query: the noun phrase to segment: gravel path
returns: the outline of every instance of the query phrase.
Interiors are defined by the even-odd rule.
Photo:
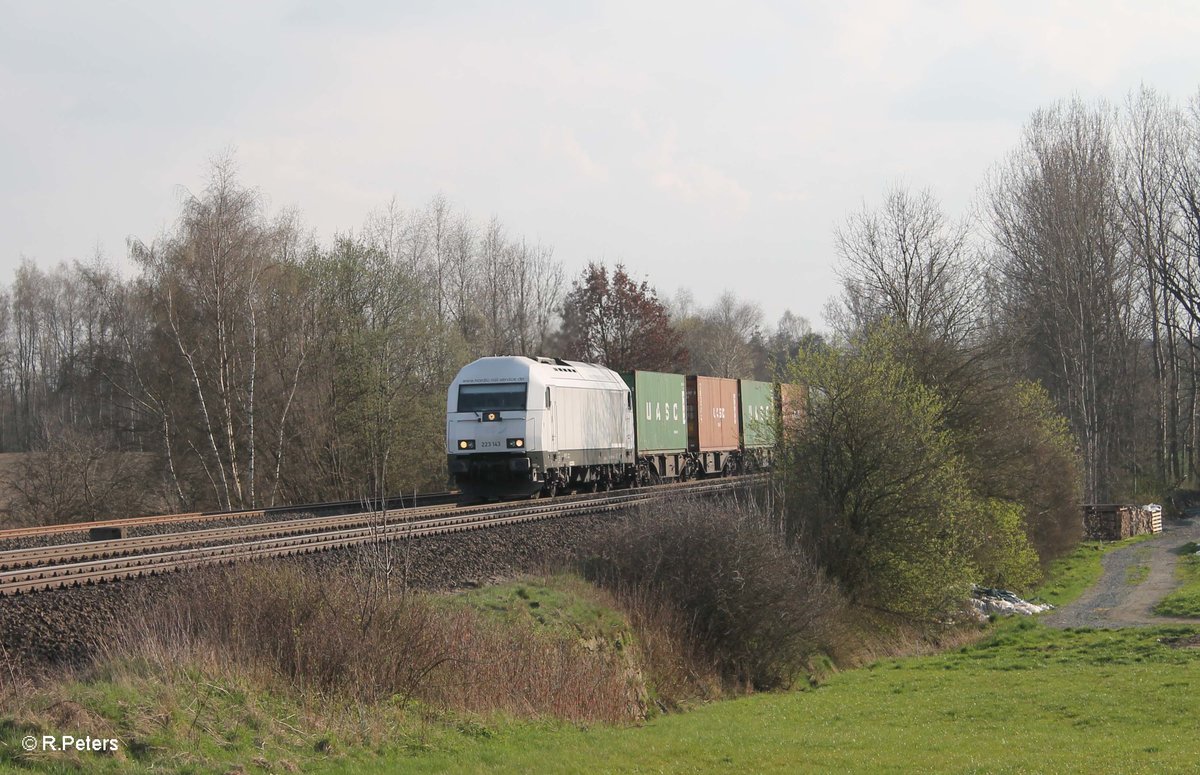
[[[1178,586],[1175,569],[1179,556],[1174,551],[1189,541],[1200,542],[1200,517],[1164,523],[1164,533],[1151,540],[1108,552],[1102,559],[1104,571],[1099,581],[1075,601],[1043,617],[1045,623],[1058,628],[1086,627],[1095,628],[1114,628],[1171,624],[1185,624],[1200,625],[1200,620],[1157,616],[1151,610],[1154,605]],[[1148,566],[1149,572],[1140,583],[1132,583],[1139,574],[1131,569],[1137,566]]]

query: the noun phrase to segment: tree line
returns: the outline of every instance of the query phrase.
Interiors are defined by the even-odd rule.
[[[899,187],[888,193],[882,206],[853,215],[837,235],[844,290],[837,316],[843,331],[856,330],[885,318],[971,354],[979,369],[1001,370],[1042,385],[1069,422],[1083,461],[1083,498],[1092,502],[1156,496],[1194,477],[1200,433],[1196,351],[1200,343],[1196,302],[1200,261],[1200,96],[1183,107],[1145,86],[1120,105],[1071,99],[1037,111],[1026,124],[1017,147],[994,167],[984,185],[976,218],[957,220],[945,215],[933,195]]]
[[[510,236],[498,220],[477,224],[439,196],[419,210],[389,207],[371,215],[361,229],[320,245],[292,212],[268,215],[261,193],[239,182],[231,159],[215,161],[205,190],[184,200],[176,226],[152,241],[129,241],[137,272],[126,280],[102,262],[61,264],[47,272],[24,260],[0,302],[0,450],[37,452],[8,477],[20,493],[13,506],[31,519],[65,519],[147,508],[238,508],[440,487],[444,389],[460,365],[476,355],[505,352],[536,354],[544,350],[563,291],[562,269],[547,246]]]
[[[125,279],[101,259],[43,268],[23,259],[9,288],[0,290],[0,452],[30,452],[7,471],[14,516],[23,521],[52,521],[154,510],[232,509],[443,488],[444,390],[458,368],[481,355],[512,354],[578,357],[624,367],[690,368],[688,352],[654,289],[616,266],[609,289],[609,267],[591,264],[568,290],[563,266],[548,245],[510,234],[497,218],[476,222],[439,195],[417,210],[391,205],[369,215],[361,228],[320,244],[294,212],[268,213],[262,193],[239,180],[232,158],[214,161],[205,189],[184,199],[175,226],[153,239],[128,241],[137,272]],[[613,325],[612,338],[593,342],[580,334],[585,319]],[[762,313],[755,312],[754,326],[741,346],[753,349]],[[670,353],[653,351],[654,343],[669,342]]]
[[[835,233],[842,293],[831,305],[832,346],[801,353],[791,364],[790,378],[810,387],[806,423],[784,448],[780,518],[788,538],[806,546],[853,600],[867,607],[937,621],[953,613],[974,582],[1024,588],[1038,579],[1040,565],[1069,549],[1081,535],[1079,503],[1168,499],[1197,487],[1197,277],[1200,272],[1200,191],[1200,95],[1183,107],[1144,87],[1119,105],[1070,99],[1033,113],[1016,148],[992,168],[973,218],[948,217],[932,193],[895,185],[880,202],[851,214]]]
[[[1082,465],[1079,499],[1091,501],[1152,497],[1193,477],[1200,434],[1200,394],[1197,390],[1200,262],[1200,101],[1179,105],[1145,87],[1120,105],[1070,99],[1035,112],[1015,148],[990,172],[971,218],[948,216],[932,193],[899,186],[847,218],[834,235],[842,292],[828,307],[829,331],[822,335],[790,311],[769,325],[758,305],[728,292],[708,305],[697,305],[685,287],[668,298],[621,264],[591,263],[571,282],[551,246],[510,233],[498,219],[473,220],[440,195],[416,210],[392,204],[369,215],[361,227],[320,243],[292,212],[268,213],[262,193],[240,181],[230,158],[214,162],[206,188],[184,199],[175,226],[155,239],[129,241],[137,272],[126,278],[99,260],[43,268],[24,260],[7,289],[0,290],[0,451],[36,451],[10,479],[29,518],[67,518],[140,508],[233,508],[440,487],[444,482],[441,417],[445,385],[464,362],[488,354],[554,355],[604,363],[618,370],[641,368],[741,377],[786,378],[797,356],[849,351],[879,326],[905,332],[905,366],[926,380],[950,413],[966,412],[960,379],[1037,385],[1067,424]],[[79,486],[45,486],[83,479]]]

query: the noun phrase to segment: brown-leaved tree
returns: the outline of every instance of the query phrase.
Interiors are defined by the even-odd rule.
[[[634,280],[619,263],[611,275],[604,264],[592,262],[573,285],[563,304],[563,351],[568,358],[601,363],[617,371],[640,369],[669,371],[681,369],[687,356],[677,332],[671,327],[666,308],[648,282]]]

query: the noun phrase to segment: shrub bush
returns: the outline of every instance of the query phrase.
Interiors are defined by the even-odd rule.
[[[786,497],[785,521],[790,537],[811,550],[815,558],[859,605],[926,620],[943,619],[961,605],[980,576],[972,555],[979,538],[972,529],[980,513],[967,484],[964,468],[954,449],[953,439],[941,422],[943,407],[936,394],[918,381],[894,355],[892,338],[885,329],[856,342],[854,348],[807,354],[795,363],[793,380],[809,386],[810,400],[805,424],[791,440],[779,470]]]
[[[785,496],[785,523],[791,536],[812,550],[817,561],[844,586],[854,603],[918,620],[950,620],[967,597],[972,582],[1024,589],[1039,580],[1038,560],[1056,556],[1078,538],[1078,468],[1065,422],[1054,413],[1043,390],[993,373],[962,353],[885,324],[857,335],[845,348],[802,354],[792,366],[792,380],[810,386],[806,423],[790,436],[777,471]]]
[[[688,499],[646,506],[599,536],[584,567],[585,575],[643,611],[675,610],[690,646],[681,651],[696,667],[687,672],[697,674],[712,666],[726,683],[762,689],[786,686],[802,674],[806,659],[821,647],[823,635],[841,604],[841,595],[802,549],[787,545],[782,534],[764,513],[743,499]]]
[[[518,623],[496,621],[464,607],[439,605],[425,596],[397,591],[363,601],[363,579],[346,573],[276,563],[244,566],[181,577],[162,600],[143,616],[135,618],[109,647],[109,657],[145,657],[167,665],[198,661],[265,676],[301,693],[368,703],[391,700],[404,703],[412,699],[452,709],[479,712],[501,711],[520,716],[549,716],[574,720],[620,721],[641,718],[645,709],[641,689],[624,656],[610,650],[586,648],[576,637],[539,632]]]

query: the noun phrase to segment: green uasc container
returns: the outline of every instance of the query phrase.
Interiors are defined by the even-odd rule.
[[[750,380],[739,380],[740,408],[742,427],[742,442],[744,447],[769,447],[774,445],[775,441],[776,412],[773,383]]]
[[[638,454],[665,452],[679,452],[687,450],[687,434],[685,380],[683,375],[643,371],[635,371],[621,375],[633,392],[633,405],[635,420],[636,443]]]

